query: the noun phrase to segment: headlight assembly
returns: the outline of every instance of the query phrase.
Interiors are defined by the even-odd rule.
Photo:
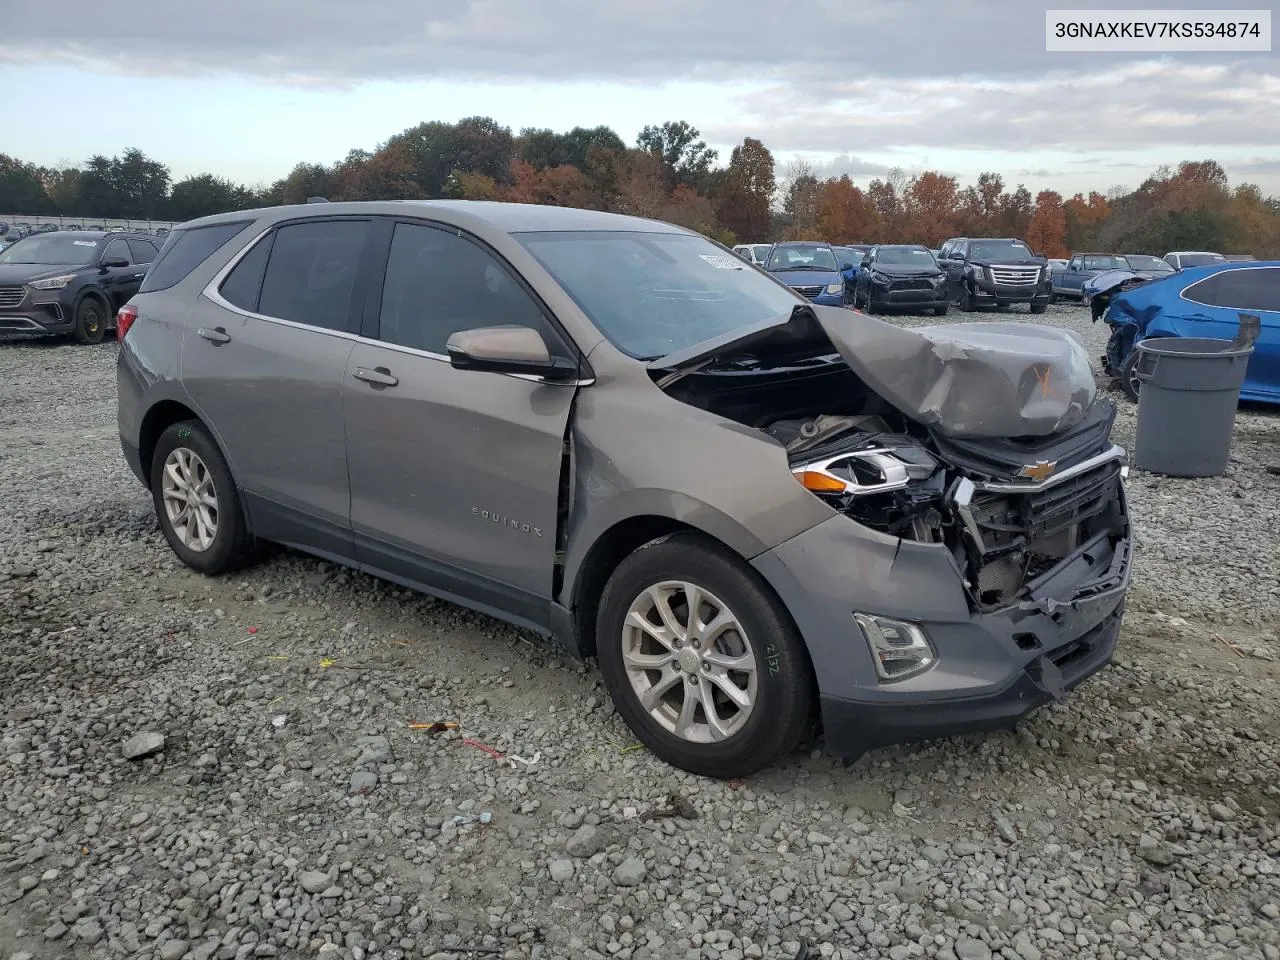
[[[29,282],[28,285],[37,290],[56,290],[64,288],[75,279],[76,274],[68,274]]]

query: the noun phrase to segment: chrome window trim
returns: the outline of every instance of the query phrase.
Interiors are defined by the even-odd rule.
[[[203,289],[200,294],[219,307],[245,318],[329,336],[359,344],[379,347],[408,355],[430,359],[452,365],[450,358],[446,355],[391,343],[344,331],[338,331],[245,310],[227,301],[221,294],[219,288],[226,278],[250,251],[280,224],[272,224],[257,234],[220,269]],[[499,375],[541,384],[559,386],[589,386],[595,383],[595,378],[569,381],[550,380],[531,374],[512,374],[503,373]]]
[[[1256,310],[1265,313],[1274,313],[1274,311],[1253,307],[1234,307],[1217,304],[1210,304],[1197,300],[1193,297],[1187,296],[1188,291],[1215,278],[1224,273],[1251,270],[1273,270],[1280,273],[1280,267],[1268,264],[1232,266],[1231,268],[1218,270],[1189,284],[1179,291],[1179,299],[1201,306],[1217,309],[1248,312]]]
[[[1108,463],[1126,457],[1126,451],[1118,445],[1113,444],[1110,449],[1063,471],[1039,483],[1013,483],[994,481],[975,482],[975,486],[978,490],[1010,494],[1038,492],[1097,468]]]

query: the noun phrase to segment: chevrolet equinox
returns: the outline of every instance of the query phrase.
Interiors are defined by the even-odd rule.
[[[1028,323],[972,323],[907,329],[837,307],[818,305],[699,234],[656,221],[575,209],[468,201],[385,201],[282,207],[205,217],[173,230],[139,291],[117,316],[119,427],[125,458],[150,492],[165,539],[186,566],[214,576],[249,561],[257,542],[277,542],[458,603],[544,635],[573,655],[595,658],[621,717],[658,757],[699,775],[739,777],[777,761],[821,728],[829,751],[847,759],[878,745],[1008,726],[1104,667],[1116,646],[1130,573],[1130,531],[1123,486],[1125,452],[1110,442],[1114,405],[1097,397],[1085,349],[1071,333]]]

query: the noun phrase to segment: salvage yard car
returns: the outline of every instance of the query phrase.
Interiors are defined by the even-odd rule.
[[[256,541],[279,542],[542,632],[573,655],[595,657],[621,717],[658,757],[696,774],[732,778],[766,767],[805,742],[819,716],[829,751],[850,758],[880,744],[1012,725],[1107,664],[1119,631],[1130,574],[1130,531],[1122,481],[1123,450],[1109,440],[1115,406],[1097,398],[1087,355],[1073,334],[1037,325],[996,323],[905,329],[842,308],[817,305],[694,232],[651,220],[566,208],[470,201],[389,201],[277,207],[208,217],[179,226],[119,321],[118,424],[124,457],[151,494],[163,534],[182,563],[213,575],[249,562]],[[825,245],[807,244],[806,263],[831,256]]]
[[[954,237],[943,244],[938,262],[948,277],[948,297],[966,312],[988,308],[1001,308],[1014,304],[1027,304],[1032,314],[1044,314],[1052,297],[1051,269],[1046,259],[1035,256],[1024,242],[1016,238],[971,239]]]
[[[1102,360],[1103,372],[1117,380],[1127,396],[1136,402],[1142,385],[1137,373],[1137,342],[1150,337],[1173,337],[1234,339],[1240,327],[1240,312],[1259,316],[1260,326],[1240,393],[1240,399],[1280,404],[1280,262],[1221,263],[1209,266],[1186,268],[1169,278],[1156,281],[1118,271],[1097,278],[1095,300],[1107,299],[1101,315],[1112,331]]]
[[[1060,269],[1051,265],[1052,288],[1054,296],[1084,299],[1084,284],[1091,278],[1110,270],[1127,270],[1148,278],[1154,278],[1175,273],[1174,269],[1164,260],[1154,256],[1131,254],[1118,255],[1110,254],[1086,254],[1076,254]]]
[[[772,244],[763,243],[759,244],[740,244],[733,247],[733,252],[754,265],[763,267],[765,263]]]
[[[842,306],[845,301],[845,272],[853,269],[850,262],[839,262],[831,245],[824,242],[797,242],[776,243],[772,247],[764,268],[772,275],[812,302],[832,306]]]
[[[1163,259],[1176,270],[1180,270],[1190,267],[1210,265],[1227,262],[1227,258],[1220,253],[1204,251],[1179,251],[1165,254]]]
[[[948,307],[946,277],[927,247],[919,245],[876,245],[869,250],[859,265],[853,299],[853,306],[874,313],[886,308],[909,308],[917,310],[930,310],[939,316],[946,315]]]
[[[148,265],[159,253],[154,238],[136,234],[107,234],[84,231],[35,232],[0,252],[0,334],[45,335],[71,334],[79,343],[101,343],[112,322],[116,312],[139,288]]]

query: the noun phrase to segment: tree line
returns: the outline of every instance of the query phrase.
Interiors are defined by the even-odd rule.
[[[674,222],[726,243],[819,238],[833,243],[912,242],[936,246],[950,236],[1019,236],[1037,252],[1054,258],[1087,249],[1161,254],[1174,249],[1205,249],[1280,258],[1280,200],[1247,183],[1231,187],[1221,166],[1211,159],[1158,168],[1136,189],[1068,196],[1046,189],[1033,196],[1022,183],[1010,188],[998,172],[983,172],[970,187],[934,170],[911,175],[897,168],[861,189],[846,176],[821,178],[802,160],[778,172],[773,155],[761,140],[749,137],[733,148],[725,164],[691,124],[680,120],[645,127],[631,146],[608,126],[557,131],[529,127],[516,133],[487,117],[425,122],[395,134],[373,151],[354,150],[336,164],[299,163],[288,175],[268,185],[246,186],[209,172],[174,181],[168,166],[134,148],[113,157],[95,155],[81,166],[42,167],[0,153],[0,211],[25,214],[182,221],[219,212],[304,202],[313,195],[340,200],[462,198],[541,203],[621,212]]]

